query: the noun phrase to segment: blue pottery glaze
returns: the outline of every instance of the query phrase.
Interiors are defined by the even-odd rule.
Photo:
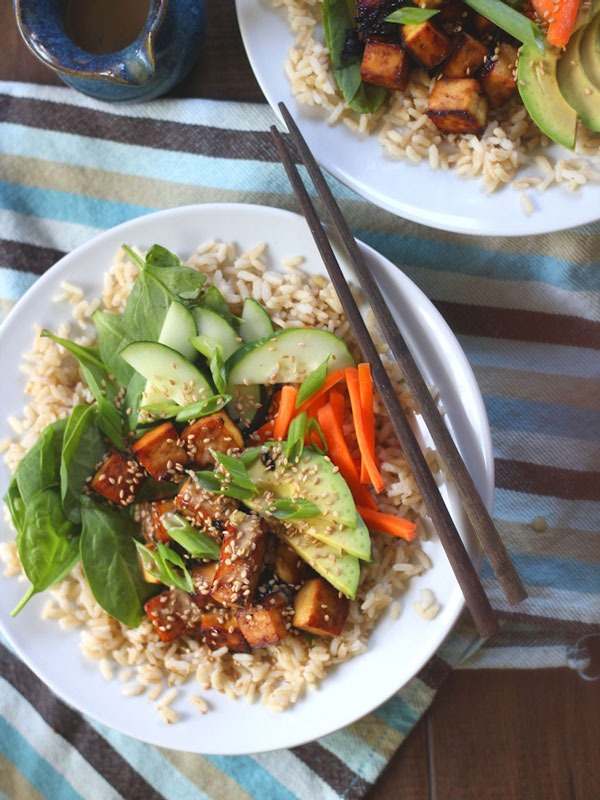
[[[75,44],[66,34],[62,17],[61,0],[13,0],[16,19],[21,33],[30,50],[69,85],[83,93],[107,101],[133,101],[148,100],[165,93],[185,77],[200,53],[206,23],[205,0],[150,0],[147,20],[135,40],[125,48],[113,53],[99,55],[87,52]]]

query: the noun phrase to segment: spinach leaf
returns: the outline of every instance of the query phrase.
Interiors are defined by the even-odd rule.
[[[17,614],[34,594],[45,590],[65,577],[71,570],[79,558],[79,528],[65,517],[62,508],[59,487],[56,485],[42,490],[29,499],[25,511],[24,525],[17,542],[19,555],[24,571],[32,585],[24,597],[13,611],[13,616]]]
[[[234,329],[240,320],[232,314],[230,310],[227,302],[216,286],[212,285],[206,289],[201,300],[201,305],[217,313],[225,319]]]
[[[17,532],[17,540],[24,526],[25,514],[26,506],[18,486],[16,476],[13,477],[4,496],[4,501],[8,509],[14,526]]]
[[[106,453],[106,444],[98,425],[98,409],[96,405],[80,404],[73,409],[65,431],[60,469],[61,496],[65,516],[75,524],[81,524],[81,500],[84,488],[95,467]]]
[[[159,278],[144,268],[134,283],[127,301],[122,317],[122,325],[127,335],[131,341],[157,341],[159,337],[168,308],[176,297]]]
[[[96,327],[98,335],[98,345],[101,357],[109,373],[113,375],[121,386],[127,386],[134,373],[133,368],[122,359],[118,352],[131,341],[125,331],[121,315],[109,313],[98,309],[93,315],[93,321]]]
[[[40,491],[59,482],[61,454],[64,432],[67,426],[68,418],[63,418],[48,425],[42,432],[33,446],[24,456],[18,465],[14,476],[20,496],[25,505]]]
[[[148,263],[144,271],[162,282],[167,289],[179,297],[183,300],[194,300],[199,296],[204,286],[205,280],[204,274],[195,269],[187,266],[181,265],[167,267],[158,267]]]
[[[91,392],[98,404],[99,416],[98,423],[103,432],[117,448],[121,450],[125,449],[123,434],[123,422],[120,413],[115,404],[120,391],[120,387],[116,380],[110,376],[101,356],[98,346],[84,346],[58,336],[47,330],[43,330],[42,334],[61,346],[73,355],[78,361],[85,380]]]
[[[91,591],[99,605],[111,616],[130,627],[138,627],[143,615],[143,604],[151,595],[153,590],[143,579],[143,575],[137,556],[134,541],[138,531],[137,523],[116,511],[90,501],[82,504],[82,527],[80,550],[83,568]]]
[[[334,75],[338,86],[349,107],[361,114],[373,113],[378,110],[388,95],[388,91],[381,87],[363,83],[360,72],[361,62],[361,55],[344,56],[344,51],[348,29],[352,29],[355,25],[354,18],[354,0],[323,0],[323,25],[326,43],[331,57]]]
[[[154,244],[148,251],[146,255],[146,266],[151,266],[166,269],[180,266],[180,260],[177,256],[162,245]]]

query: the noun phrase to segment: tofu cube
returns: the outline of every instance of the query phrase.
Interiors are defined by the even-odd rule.
[[[182,478],[182,472],[189,462],[189,458],[181,443],[177,430],[171,422],[165,422],[150,430],[146,433],[133,445],[132,449],[138,459],[150,475],[159,481],[174,481]]]
[[[241,609],[236,612],[236,617],[241,631],[251,648],[257,648],[278,643],[289,633],[291,612],[286,596],[281,593],[274,593],[265,597],[260,604],[255,604],[245,609]]]
[[[473,37],[466,33],[461,33],[452,38],[452,51],[450,56],[443,69],[443,77],[451,78],[476,77],[483,67],[488,55],[488,47]]]
[[[217,567],[217,561],[212,561],[196,565],[191,568],[190,572],[196,592],[192,595],[192,599],[200,609],[205,609],[210,606],[214,606],[214,601],[211,594],[212,587]]]
[[[197,527],[204,529],[210,534],[214,534],[215,529],[219,532],[223,530],[232,513],[237,509],[237,501],[230,498],[207,491],[192,478],[188,478],[182,486],[174,499],[175,509],[180,512]]]
[[[401,6],[401,2],[397,0],[356,0],[355,15],[359,40],[365,41],[370,38],[377,38],[387,41],[392,41],[398,38],[400,26],[394,23],[389,23],[384,20],[388,15]]]
[[[169,542],[171,538],[164,526],[162,520],[162,515],[168,512],[176,510],[174,500],[166,500],[164,501],[157,501],[150,503],[151,537],[153,541],[158,541],[165,544]]]
[[[91,488],[97,493],[118,505],[125,506],[133,503],[145,477],[137,461],[126,457],[120,453],[116,452],[107,457],[93,477],[90,483]]]
[[[441,5],[438,14],[434,17],[435,25],[451,37],[466,30],[470,26],[470,22],[473,14],[472,10],[460,0],[448,0]]]
[[[361,64],[361,78],[366,83],[377,85],[392,90],[404,90],[408,82],[410,70],[409,59],[401,44],[370,39],[366,43]]]
[[[177,588],[171,588],[155,596],[146,602],[144,606],[146,613],[153,624],[161,640],[166,642],[171,641],[199,626],[202,618],[202,613],[193,602],[189,594]]]
[[[481,85],[492,106],[497,107],[503,104],[514,94],[517,89],[516,73],[518,53],[516,48],[507,43],[499,43],[485,65],[481,75]]]
[[[259,581],[264,562],[267,542],[267,533],[263,530],[262,521],[255,515],[237,511],[230,518],[223,540],[220,557],[214,579],[211,593],[214,600],[221,604],[228,606],[246,607],[251,604]]]
[[[445,133],[468,133],[481,134],[484,130],[487,122],[488,102],[482,91],[479,81],[473,78],[441,78],[435,82],[428,101],[428,115],[437,127]]]
[[[201,418],[193,422],[182,431],[181,438],[192,464],[197,467],[206,467],[214,465],[214,460],[209,450],[211,449],[225,453],[232,449],[241,449],[244,445],[243,438],[240,431],[227,414],[221,411]]]
[[[340,595],[336,589],[323,579],[317,577],[306,581],[294,598],[294,614],[292,623],[295,627],[317,635],[326,636],[336,636],[341,632],[347,617],[349,609],[349,602],[347,598]]]
[[[436,68],[446,60],[450,53],[451,47],[449,38],[429,20],[422,23],[402,26],[402,37],[405,50],[416,63],[428,70]]]
[[[297,553],[284,542],[278,541],[275,554],[274,571],[276,576],[283,582],[293,586],[298,586],[306,576],[309,570],[307,563],[297,555]]]
[[[231,652],[238,653],[250,653],[250,646],[241,631],[234,611],[230,609],[217,609],[212,611],[208,611],[203,614],[200,627],[208,647],[213,651],[225,647]]]
[[[499,29],[493,22],[479,13],[473,12],[471,23],[473,29],[477,36],[484,42],[489,43],[497,34]]]

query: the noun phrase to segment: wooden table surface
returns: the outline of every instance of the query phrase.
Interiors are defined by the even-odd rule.
[[[407,739],[372,792],[372,800],[593,800],[600,797],[600,682],[586,682],[570,669],[488,670],[455,672],[447,679],[428,712]],[[190,76],[172,92],[171,96],[198,97],[238,101],[265,102],[246,57],[237,25],[233,0],[208,0],[209,37],[203,52]],[[30,54],[22,42],[13,19],[11,3],[3,2],[0,7],[0,79],[62,85],[61,81]]]

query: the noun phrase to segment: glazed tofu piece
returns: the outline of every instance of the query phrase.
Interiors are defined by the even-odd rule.
[[[207,491],[190,477],[184,483],[174,499],[175,509],[180,512],[197,527],[204,529],[210,534],[214,534],[215,530],[221,532],[232,514],[238,507],[237,501],[230,498]]]
[[[291,609],[288,604],[287,598],[280,592],[276,592],[265,597],[260,604],[254,604],[246,609],[241,609],[236,612],[236,617],[241,632],[252,649],[279,643],[287,635],[291,626]]]
[[[214,465],[214,460],[211,454],[210,449],[225,453],[232,449],[242,449],[244,444],[241,432],[226,413],[221,411],[201,418],[193,422],[182,431],[181,437],[191,462],[196,467],[208,467]]]
[[[447,35],[435,26],[431,21],[428,20],[422,23],[402,26],[402,37],[405,50],[416,63],[428,70],[434,69],[444,62],[450,54],[451,48],[450,41]]]
[[[275,554],[274,569],[275,574],[281,581],[292,586],[299,586],[302,581],[306,576],[309,569],[305,561],[299,557],[293,549],[283,542],[278,541]]]
[[[473,78],[441,78],[435,82],[428,101],[428,115],[437,127],[445,133],[468,133],[481,134],[484,130],[487,122],[488,102],[482,91],[479,81]]]
[[[445,32],[450,37],[462,32],[470,25],[473,11],[460,0],[447,0],[439,7],[439,12],[435,17],[435,25]]]
[[[478,13],[474,12],[472,18],[471,23],[472,27],[478,38],[479,38],[486,43],[488,43],[495,37],[499,30],[495,23]]]
[[[132,447],[133,452],[150,475],[159,481],[175,481],[181,479],[183,471],[189,462],[189,458],[180,440],[179,435],[174,425],[170,422],[165,422],[150,430],[141,437]]]
[[[480,79],[484,91],[491,105],[495,107],[502,105],[514,94],[517,89],[516,74],[518,54],[516,48],[507,43],[499,43],[485,65]]]
[[[211,593],[214,600],[226,606],[246,607],[251,604],[257,587],[264,562],[268,534],[264,531],[261,519],[253,514],[246,514],[240,510],[231,515],[223,540],[220,557],[214,579]]]
[[[200,627],[208,647],[213,651],[225,647],[231,652],[238,653],[249,653],[251,648],[240,629],[234,609],[221,608],[203,613]]]
[[[196,565],[191,568],[190,572],[195,589],[195,593],[192,595],[192,599],[200,609],[205,609],[210,606],[214,606],[214,602],[211,593],[218,562],[212,561]]]
[[[202,613],[192,600],[189,594],[179,588],[171,588],[155,596],[146,602],[144,606],[146,613],[153,624],[161,640],[166,642],[171,641],[199,626],[202,618]]]
[[[453,37],[451,54],[443,69],[443,77],[448,78],[476,77],[483,67],[488,55],[488,48],[483,43],[466,33],[461,33]]]
[[[168,512],[176,510],[174,500],[166,500],[152,502],[149,507],[151,527],[150,528],[150,536],[151,540],[161,542],[166,544],[171,540],[169,535],[162,522],[162,515]]]
[[[399,28],[397,24],[385,22],[385,18],[402,4],[396,0],[356,0],[356,20],[359,39],[363,40],[380,38],[389,41],[398,38]]]
[[[399,43],[379,41],[371,39],[366,43],[361,64],[361,77],[364,82],[380,86],[392,90],[404,90],[408,83],[410,68],[409,58],[403,48]]]
[[[298,628],[317,635],[328,636],[339,635],[345,623],[349,609],[349,602],[347,598],[339,594],[333,586],[321,578],[315,577],[305,582],[294,598],[294,613],[292,623],[294,627]]]
[[[90,485],[95,492],[118,505],[125,506],[132,504],[144,480],[145,476],[138,463],[135,459],[125,457],[120,453],[116,452],[107,457],[91,480]]]

